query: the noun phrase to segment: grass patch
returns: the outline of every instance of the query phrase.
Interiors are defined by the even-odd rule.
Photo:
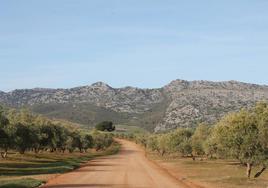
[[[22,187],[20,188],[36,187],[40,185],[45,180],[38,180],[28,177],[32,177],[38,175],[57,174],[67,172],[75,169],[79,167],[84,163],[96,157],[111,155],[117,153],[121,146],[117,143],[113,143],[110,147],[103,151],[97,152],[92,151],[87,153],[81,153],[77,152],[73,153],[52,153],[46,152],[38,154],[32,153],[27,153],[23,155],[17,153],[13,153],[9,154],[7,159],[3,160],[2,158],[0,161],[0,188],[5,187],[3,188],[10,187],[15,188]]]
[[[40,186],[43,182],[42,181],[31,178],[24,178],[26,179],[12,180],[12,182],[7,180],[8,181],[0,181],[0,188],[32,188]]]

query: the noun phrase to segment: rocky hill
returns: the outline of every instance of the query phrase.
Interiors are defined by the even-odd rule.
[[[154,89],[142,89],[131,87],[117,88],[113,88],[103,82],[98,82],[89,86],[78,87],[69,89],[44,89],[40,88],[17,90],[8,93],[0,92],[0,103],[13,107],[27,107],[38,113],[44,114],[48,116],[67,119],[72,121],[89,125],[94,125],[96,122],[109,119],[119,123],[141,126],[156,131],[163,131],[178,127],[190,127],[195,126],[201,122],[213,123],[225,114],[231,111],[235,111],[252,105],[257,101],[268,99],[268,86],[264,86],[233,81],[223,82],[195,81],[175,80],[162,88]]]

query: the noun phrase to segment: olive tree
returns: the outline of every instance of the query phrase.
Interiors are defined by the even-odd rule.
[[[92,148],[94,145],[93,138],[90,134],[86,134],[82,136],[82,147],[84,150],[84,152],[87,152],[87,149]]]
[[[30,149],[33,145],[34,141],[34,134],[31,130],[30,126],[29,125],[21,124],[23,123],[19,123],[15,125],[15,131],[14,135],[15,139],[15,146],[20,153],[23,154],[24,154],[26,150]]]
[[[95,133],[94,131],[92,135],[94,142],[94,148],[97,150],[95,151],[103,150],[108,147],[112,144],[113,140],[112,136],[109,134],[102,133],[95,131]]]
[[[196,129],[194,132],[194,133],[191,138],[191,143],[193,154],[194,155],[204,155],[205,153],[205,145],[206,141],[208,138],[210,134],[210,130],[209,126],[204,124],[200,124]]]
[[[256,173],[254,177],[256,178],[260,176],[266,169],[268,164],[268,123],[268,104],[265,102],[259,102],[255,107],[253,110],[253,112],[256,117],[257,124],[258,128],[258,139],[260,143],[262,152],[263,152],[263,157],[261,161],[260,160],[260,165],[262,165],[262,169],[258,172]]]
[[[159,148],[158,143],[159,145],[158,140],[158,135],[150,135],[147,140],[147,148],[151,150],[152,151],[158,151],[159,153]]]
[[[2,107],[0,105],[0,148],[4,151],[1,151],[1,156],[2,158],[6,158],[8,149],[9,149],[10,145],[10,143],[11,139],[9,134],[8,133],[9,120],[6,117],[3,113]]]
[[[247,168],[246,173],[249,179],[251,175],[252,167],[259,164],[263,161],[265,157],[260,140],[258,139],[259,135],[258,125],[256,119],[254,115],[248,111],[242,109],[242,111],[228,115],[219,122],[215,130],[216,131],[218,147],[222,149],[230,157],[238,159],[241,163],[246,164]]]
[[[189,129],[180,128],[175,131],[171,133],[170,134],[170,149],[174,152],[178,152],[183,156],[188,156],[190,155],[195,161],[195,157],[192,154],[191,138],[193,134],[193,131],[190,129]]]
[[[158,146],[157,150],[161,155],[162,156],[163,156],[168,152],[170,151],[170,135],[168,134],[163,134],[159,135],[157,140]]]

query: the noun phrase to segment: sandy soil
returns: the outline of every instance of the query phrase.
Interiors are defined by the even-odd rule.
[[[101,188],[105,187],[120,188],[188,188],[191,186],[188,186],[171,175],[165,170],[153,162],[150,161],[145,157],[144,152],[140,147],[133,143],[128,141],[122,140],[118,140],[122,145],[121,151],[115,155],[103,157],[98,158],[89,162],[84,166],[79,169],[72,172],[61,175],[49,181],[43,188],[94,188]]]

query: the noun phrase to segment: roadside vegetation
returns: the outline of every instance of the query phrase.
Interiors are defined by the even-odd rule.
[[[78,167],[83,163],[95,157],[104,155],[113,154],[119,150],[119,145],[114,142],[111,134],[106,133],[95,130],[90,131],[78,128],[72,125],[72,123],[58,120],[54,120],[41,116],[35,115],[27,110],[4,110],[0,107],[0,183],[0,187],[20,187],[24,188],[29,187],[35,187],[41,184],[45,178],[41,175],[50,174],[54,174],[61,173],[72,170]]]
[[[258,102],[256,106],[250,109],[243,109],[238,112],[228,114],[224,117],[215,125],[211,125],[201,124],[194,129],[186,128],[180,128],[170,132],[159,134],[117,134],[118,137],[131,140],[145,147],[147,151],[157,154],[162,158],[167,158],[172,156],[180,160],[185,159],[192,164],[204,164],[212,160],[214,165],[219,161],[226,161],[226,163],[230,162],[235,169],[238,165],[240,169],[244,168],[244,176],[239,169],[240,175],[249,179],[252,178],[256,179],[260,177],[265,173],[268,163],[268,104],[264,102]],[[220,169],[210,169],[208,164],[208,169],[217,174],[221,174]],[[228,174],[231,176],[232,173]]]

